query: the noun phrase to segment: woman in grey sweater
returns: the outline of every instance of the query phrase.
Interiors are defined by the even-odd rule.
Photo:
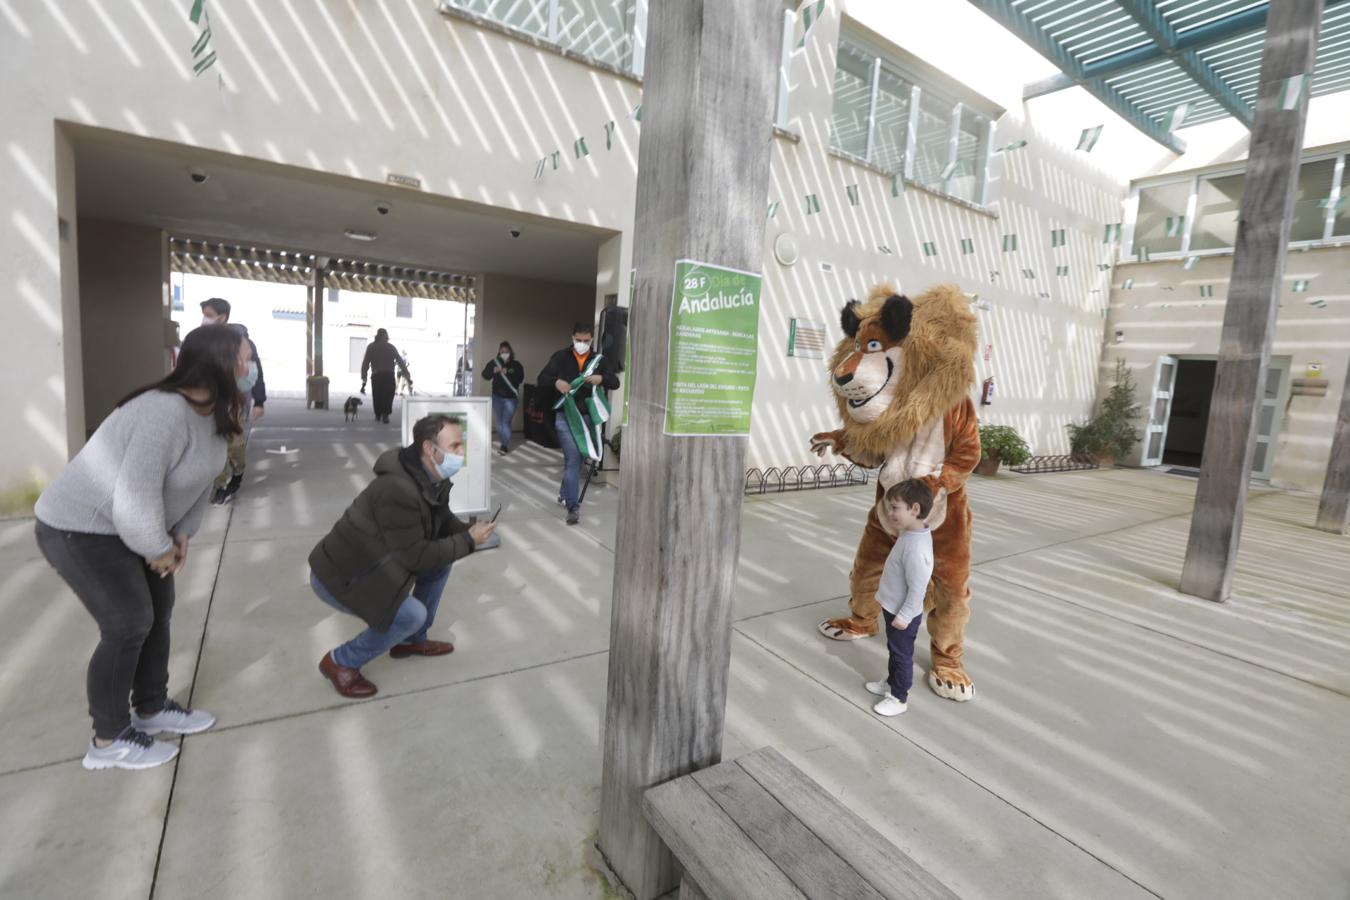
[[[37,541],[42,552],[96,620],[101,637],[87,670],[87,694],[95,732],[83,761],[85,769],[146,769],[176,757],[179,747],[152,739],[158,733],[192,734],[215,724],[210,713],[185,709],[168,697],[169,624],[174,600],[174,577],[186,563],[190,539],[200,525],[213,479],[224,465],[228,438],[240,430],[243,402],[238,380],[248,374],[249,348],[235,329],[199,328],[186,335],[175,369],[162,380],[133,392],[106,418],[80,452],[41,495],[35,507]]]

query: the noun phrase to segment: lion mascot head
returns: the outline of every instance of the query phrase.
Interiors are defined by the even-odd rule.
[[[879,460],[961,402],[975,381],[974,361],[978,341],[976,320],[963,293],[954,284],[935,285],[913,300],[897,294],[890,284],[881,284],[871,289],[865,301],[851,301],[842,309],[841,322],[845,336],[837,346],[831,364],[831,384],[851,454]]]

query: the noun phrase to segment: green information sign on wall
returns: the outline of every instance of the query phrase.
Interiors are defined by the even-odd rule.
[[[751,411],[758,359],[758,314],[763,276],[689,260],[677,261],[670,325],[665,434],[676,436],[712,436],[749,435],[751,425]]]

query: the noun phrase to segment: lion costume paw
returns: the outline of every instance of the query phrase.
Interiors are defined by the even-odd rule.
[[[824,620],[818,624],[818,629],[822,635],[834,640],[845,641],[851,641],[872,636],[878,633],[878,629],[874,625],[871,629],[849,617]]]
[[[931,688],[938,696],[959,702],[965,702],[974,698],[975,688],[968,676],[960,669],[943,668],[929,671],[928,681]]]

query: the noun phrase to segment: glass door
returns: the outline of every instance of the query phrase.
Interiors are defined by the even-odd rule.
[[[1252,477],[1269,481],[1272,472],[1275,453],[1275,443],[1278,433],[1283,409],[1287,401],[1291,363],[1291,357],[1272,357],[1268,366],[1259,408],[1257,412],[1257,432],[1252,467]]]
[[[1155,374],[1149,407],[1149,418],[1144,438],[1141,466],[1161,466],[1165,446],[1167,429],[1177,374],[1178,360],[1171,356],[1160,356],[1155,367]]]

